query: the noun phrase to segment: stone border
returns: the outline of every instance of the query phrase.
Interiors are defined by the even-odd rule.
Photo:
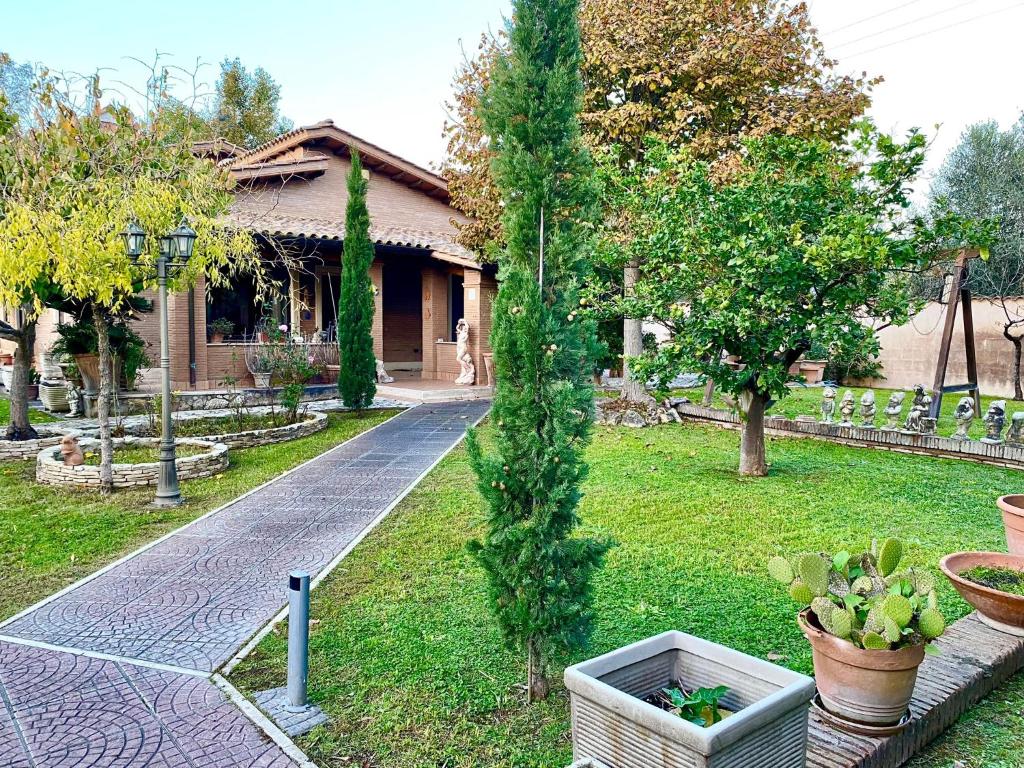
[[[280,443],[308,436],[322,431],[328,427],[329,423],[327,415],[321,412],[307,412],[301,421],[286,425],[233,433],[192,437],[188,439],[212,443],[221,443],[232,449],[242,449]],[[180,423],[194,420],[215,418],[228,420],[230,416],[211,416],[199,413],[185,417],[175,416],[175,422]],[[126,429],[131,434],[133,427]],[[141,425],[147,429],[149,425]]]
[[[81,431],[64,427],[59,424],[40,424],[33,425],[40,437],[34,440],[16,441],[0,440],[0,462],[17,461],[28,461],[36,458],[43,449],[59,445],[62,439],[66,435],[81,437]]]
[[[65,466],[58,447],[49,447],[39,452],[37,458],[36,480],[43,484],[91,488],[100,486],[100,467],[91,465]],[[186,480],[212,476],[229,468],[228,445],[189,438],[176,440],[177,445],[190,445],[205,448],[206,452],[178,458],[176,462],[179,480]],[[137,464],[112,464],[113,484],[115,488],[125,488],[157,485],[160,465],[157,461]],[[119,446],[159,446],[159,439],[126,437],[113,440],[115,449]],[[82,448],[93,448],[99,445],[99,440],[81,440]]]
[[[791,436],[825,440],[842,444],[905,453],[959,459],[1017,469],[1024,468],[1024,448],[1001,444],[990,444],[975,440],[959,441],[942,436],[856,427],[843,427],[835,423],[825,424],[813,421],[793,420],[777,416],[767,416],[765,420],[765,433],[776,436]],[[734,412],[681,402],[673,407],[682,418],[714,423],[727,428],[739,428],[740,419]]]

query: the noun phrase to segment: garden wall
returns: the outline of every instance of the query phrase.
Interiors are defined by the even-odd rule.
[[[63,436],[68,435],[78,437],[82,434],[78,430],[63,428],[57,426],[35,425],[36,430],[40,437],[36,440],[14,441],[0,440],[0,462],[26,460],[31,460],[36,458],[42,449],[59,445]]]
[[[36,480],[44,484],[96,488],[100,487],[100,467],[91,465],[68,466],[64,464],[59,447],[43,449],[37,456]],[[191,439],[179,439],[176,444],[196,446],[206,448],[205,452],[176,459],[176,464],[179,481],[211,476],[227,469],[229,465],[228,447],[222,443],[214,443]],[[113,464],[112,471],[114,488],[124,488],[157,485],[159,476],[159,462],[134,464]],[[114,439],[115,451],[118,446],[157,446],[160,442],[155,438],[130,438]],[[83,450],[98,450],[99,440],[81,440]]]

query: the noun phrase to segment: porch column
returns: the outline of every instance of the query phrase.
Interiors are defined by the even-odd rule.
[[[434,309],[434,298],[437,293],[438,289],[435,283],[436,271],[433,267],[425,266],[421,269],[422,310],[422,364],[421,379],[432,379],[436,377],[436,340],[439,335],[437,331],[438,316]]]
[[[301,292],[300,275],[295,269],[289,268],[288,272],[289,278],[289,327],[290,333],[301,333]]]
[[[467,268],[464,272],[463,279],[464,301],[464,316],[470,326],[470,334],[469,343],[470,351],[476,371],[475,384],[482,384],[486,379],[486,373],[483,362],[482,353],[487,347],[487,342],[490,332],[491,319],[489,302],[485,313],[481,270]]]

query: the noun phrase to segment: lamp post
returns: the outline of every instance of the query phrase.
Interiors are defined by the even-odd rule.
[[[192,254],[196,234],[184,218],[178,228],[158,239],[159,252],[156,262],[156,275],[159,289],[162,391],[161,406],[162,428],[159,450],[160,471],[154,505],[160,507],[177,506],[182,502],[176,468],[176,451],[171,408],[171,393],[169,341],[168,294],[167,288],[168,278],[172,270],[184,268]],[[125,244],[126,251],[133,264],[137,264],[144,250],[146,232],[136,223],[132,221],[122,234]]]

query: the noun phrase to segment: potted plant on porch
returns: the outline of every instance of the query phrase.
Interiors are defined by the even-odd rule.
[[[209,324],[210,338],[211,343],[216,344],[223,343],[226,337],[230,335],[234,330],[235,324],[226,318],[221,317],[214,320]]]
[[[615,768],[659,768],[747,766],[768,758],[776,768],[803,768],[805,763],[808,703],[814,694],[814,682],[808,677],[726,647],[679,631],[670,631],[567,668],[564,679],[570,695],[574,760],[594,760]]]
[[[833,556],[810,552],[791,559],[772,557],[767,566],[771,576],[788,586],[791,597],[807,607],[798,615],[799,626],[811,644],[820,707],[834,724],[855,732],[878,734],[897,732],[905,723],[919,668],[929,643],[945,631],[945,621],[938,609],[934,576],[921,569],[898,570],[904,547],[898,539],[887,539],[881,546],[862,553],[839,552]]]

